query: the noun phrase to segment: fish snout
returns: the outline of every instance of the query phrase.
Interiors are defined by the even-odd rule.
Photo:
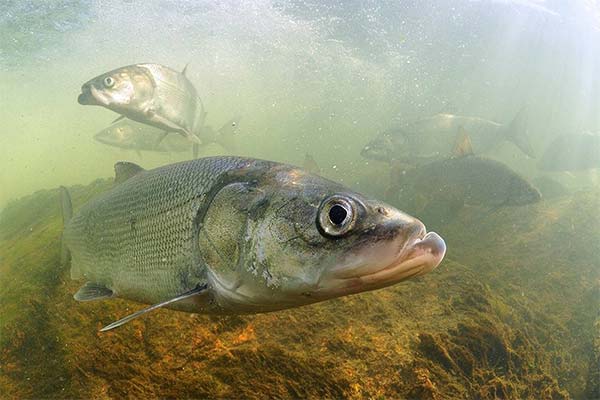
[[[78,103],[82,105],[88,105],[92,104],[91,100],[93,99],[91,91],[91,86],[89,83],[85,83],[87,84],[82,85],[81,92],[78,97]]]
[[[424,237],[426,233],[426,227],[420,220],[405,213],[393,207],[382,204],[375,207],[375,211],[379,214],[380,218],[378,222],[381,226],[382,230],[386,231],[395,236],[400,236],[404,239],[402,244],[407,246],[415,241]]]
[[[95,88],[92,82],[89,82],[82,85],[81,92],[78,97],[78,103],[82,105],[106,105],[102,99],[101,93]]]
[[[422,267],[418,275],[421,275],[429,272],[434,269],[440,264],[444,257],[446,252],[446,245],[444,240],[436,232],[430,232],[414,242],[408,252],[407,257],[408,260],[417,260],[421,263]]]

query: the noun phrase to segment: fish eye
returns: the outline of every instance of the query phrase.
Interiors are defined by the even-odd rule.
[[[112,77],[108,76],[104,78],[103,83],[106,88],[110,88],[114,85],[115,81]]]
[[[348,233],[354,226],[356,218],[356,206],[354,200],[345,196],[337,195],[333,195],[323,201],[319,209],[318,216],[318,227],[323,235],[333,237],[340,237]]]

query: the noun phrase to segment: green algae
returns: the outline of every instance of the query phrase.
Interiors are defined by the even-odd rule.
[[[80,283],[70,281],[68,270],[59,265],[61,221],[57,190],[39,192],[11,204],[0,216],[0,272],[4,278],[0,292],[0,391],[10,397],[79,398],[149,397],[186,398],[420,398],[424,399],[497,398],[559,399],[592,397],[598,390],[598,309],[593,307],[598,295],[595,231],[580,214],[599,205],[600,194],[588,192],[522,209],[500,210],[494,213],[465,208],[453,222],[440,228],[450,247],[449,256],[439,269],[424,277],[383,290],[342,298],[306,307],[257,316],[213,317],[162,310],[112,332],[101,334],[97,329],[140,306],[120,299],[102,302],[78,303],[71,298]],[[97,181],[86,187],[71,187],[75,208],[110,186],[109,181]],[[576,271],[572,259],[577,254]]]

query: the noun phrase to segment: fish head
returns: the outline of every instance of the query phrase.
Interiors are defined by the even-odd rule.
[[[148,105],[153,100],[155,84],[152,74],[146,68],[134,65],[120,68],[98,76],[83,84],[81,89],[81,93],[78,97],[78,102],[82,105],[95,105],[102,106],[123,115],[133,115],[142,112],[147,109]]]
[[[379,161],[385,161],[387,162],[398,158],[401,154],[402,150],[405,145],[405,136],[399,132],[387,131],[380,134],[375,138],[366,144],[361,151],[361,156],[367,159]]]
[[[434,232],[427,233],[424,225],[418,220],[382,202],[368,198],[325,179],[292,167],[276,171],[254,189],[250,190],[241,202],[243,206],[233,206],[229,199],[248,190],[236,184],[222,190],[215,198],[216,208],[211,206],[204,224],[209,239],[200,236],[201,252],[206,255],[209,268],[209,282],[221,307],[244,312],[263,312],[289,308],[351,294],[382,288],[431,271],[442,261],[446,248],[443,239]],[[210,234],[211,229],[220,230],[219,234]]]
[[[99,142],[108,145],[115,147],[126,148],[133,147],[136,143],[136,133],[134,127],[125,123],[116,123],[101,131],[94,135],[94,139]]]
[[[539,190],[533,186],[526,180],[520,177],[513,177],[510,183],[509,196],[507,201],[507,205],[516,206],[521,206],[535,203],[541,200],[542,196]]]

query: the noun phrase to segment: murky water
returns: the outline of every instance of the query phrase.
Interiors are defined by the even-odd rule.
[[[499,398],[598,398],[600,349],[600,213],[600,3],[594,0],[487,0],[378,2],[212,1],[125,1],[58,0],[42,2],[8,1],[0,14],[0,211],[0,392],[12,397],[189,397],[262,398],[266,397]],[[57,186],[70,187],[76,212],[86,201],[109,189],[114,164],[125,159],[149,169],[191,158],[191,153],[121,150],[93,139],[119,115],[99,106],[82,106],[76,101],[83,83],[112,69],[136,63],[159,63],[187,73],[207,111],[206,123],[216,129],[236,119],[233,145],[224,147],[214,142],[200,148],[200,156],[240,155],[304,166],[306,154],[313,158],[323,176],[385,201],[418,218],[443,236],[449,248],[445,261],[428,275],[385,289],[271,314],[236,317],[209,317],[163,310],[111,333],[97,334],[98,329],[142,307],[126,299],[79,303],[71,298],[81,284],[70,280],[68,268],[59,268],[61,223]],[[472,165],[491,187],[478,186],[469,174],[431,163],[455,162],[461,157],[483,157],[484,166]],[[384,160],[360,155],[365,146],[387,131],[396,139],[383,145],[393,155]],[[511,174],[540,191],[542,200],[521,201],[504,194],[517,190]],[[480,136],[501,131],[483,152],[478,154]],[[455,154],[452,148],[465,150],[465,136],[476,155]],[[454,126],[439,113],[467,118]],[[524,154],[522,143],[530,144],[531,155]],[[448,151],[436,147],[445,140]]]

